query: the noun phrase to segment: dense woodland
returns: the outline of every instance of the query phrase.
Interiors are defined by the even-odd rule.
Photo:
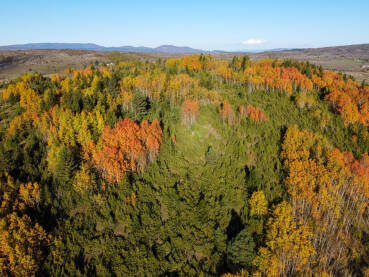
[[[92,65],[82,70],[69,69],[62,74],[46,77],[39,74],[27,74],[2,86],[0,97],[0,274],[4,276],[315,276],[369,276],[369,86],[350,77],[304,62],[268,59],[253,62],[246,56],[223,61],[207,54],[151,62],[126,61],[110,66]]]

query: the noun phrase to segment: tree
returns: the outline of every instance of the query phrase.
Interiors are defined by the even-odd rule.
[[[267,214],[268,204],[263,191],[261,190],[262,191],[257,191],[253,193],[249,201],[250,209],[250,216],[255,216],[253,215],[260,216]]]
[[[80,170],[76,173],[73,184],[75,191],[82,193],[94,187],[95,183],[94,175],[91,171],[88,164],[86,163],[82,163]]]
[[[239,109],[241,117],[245,115],[246,115],[254,121],[259,122],[264,122],[268,120],[270,119],[265,115],[265,114],[263,109],[258,109],[258,108],[251,105],[247,105],[246,108],[242,105],[241,105]]]
[[[38,223],[33,223],[28,215],[19,216],[14,212],[1,219],[0,232],[0,271],[3,275],[26,276],[35,276],[36,273],[39,267],[40,262],[44,256],[43,249],[48,246],[50,240],[43,228]]]
[[[228,125],[232,125],[235,123],[235,119],[234,112],[232,108],[227,99],[225,99],[222,104],[220,111],[219,111],[221,116],[223,120],[224,121],[228,123]]]
[[[198,105],[196,101],[194,101],[187,99],[182,103],[181,110],[181,114],[182,124],[186,125],[184,126],[189,126],[193,124],[196,120],[199,114],[198,107]]]
[[[292,206],[297,220],[314,230],[311,238],[316,254],[312,257],[312,261],[316,266],[316,271],[338,273],[349,265],[350,260],[354,258],[352,252],[346,250],[349,249],[355,253],[360,253],[360,244],[353,234],[365,219],[366,215],[364,211],[369,197],[369,173],[366,153],[360,161],[356,161],[350,152],[343,153],[337,149],[330,149],[320,136],[304,131],[299,131],[296,127],[292,127],[287,130],[282,148],[282,157],[284,161],[284,168],[287,174],[284,182],[291,197]]]
[[[236,237],[231,240],[227,246],[227,263],[229,267],[232,271],[237,271],[243,268],[250,267],[251,263],[255,256],[255,244],[251,235],[245,228],[239,233],[238,233]]]
[[[132,107],[131,114],[132,114],[135,121],[142,121],[143,117],[147,114],[147,111],[150,107],[150,103],[148,97],[145,96],[140,93],[135,93],[133,97],[132,103]]]
[[[56,182],[61,185],[68,185],[70,184],[75,172],[77,165],[76,157],[73,154],[66,146],[61,146],[57,154],[57,158],[56,162],[55,167],[52,171],[53,172],[53,176]]]
[[[241,64],[241,68],[242,72],[244,71],[246,67],[249,63],[250,61],[250,57],[247,55],[246,55],[242,57]]]
[[[32,220],[30,216],[25,212],[29,209],[34,209],[40,200],[40,191],[38,183],[21,184],[19,190],[14,190],[14,182],[11,177],[7,175],[8,183],[0,185],[8,190],[1,191],[0,222],[0,274],[4,276],[35,276],[38,270],[40,265],[45,257],[46,251],[50,244],[52,239],[38,223]]]
[[[39,184],[37,183],[28,183],[24,184],[21,184],[19,190],[19,196],[26,205],[34,207],[34,206],[39,204],[40,202],[40,191]]]
[[[148,161],[157,155],[162,139],[161,135],[162,131],[159,123],[156,119],[150,125],[147,121],[143,121],[140,126],[126,117],[125,119],[117,123],[114,128],[106,127],[105,128],[100,140],[100,146],[93,154],[93,160],[98,169],[102,171],[104,177],[111,182],[119,182],[122,178],[124,174],[130,171],[135,172],[138,170],[142,171],[146,166]]]
[[[308,265],[309,258],[316,253],[315,252],[310,240],[311,234],[306,226],[305,226],[300,222],[296,222],[293,216],[293,209],[291,205],[285,201],[275,207],[272,217],[269,220],[267,225],[266,242],[266,247],[260,247],[258,256],[254,259],[253,264],[258,267],[259,270],[268,276],[278,276],[285,275],[292,276],[298,273],[309,273],[310,269]]]

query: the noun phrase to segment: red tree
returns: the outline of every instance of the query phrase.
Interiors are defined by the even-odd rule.
[[[116,124],[114,128],[107,127],[105,128],[100,140],[100,149],[94,152],[92,157],[96,167],[102,171],[104,177],[111,182],[119,182],[125,173],[129,171],[134,172],[144,169],[149,161],[155,158],[158,153],[160,145],[162,142],[162,131],[158,120],[154,120],[150,125],[147,121],[143,121],[140,126],[126,117],[125,119]]]
[[[239,108],[240,116],[243,117],[247,115],[249,117],[254,121],[260,122],[259,121],[263,122],[269,120],[269,119],[265,114],[263,109],[258,109],[258,108],[251,105],[247,105],[246,107],[242,105]]]
[[[192,125],[196,120],[199,114],[197,101],[193,101],[188,99],[184,101],[181,107],[181,113],[182,123],[185,125]]]
[[[223,120],[226,121],[229,125],[233,125],[234,123],[234,112],[232,108],[227,99],[225,99],[222,104],[221,111],[220,109],[220,114]]]

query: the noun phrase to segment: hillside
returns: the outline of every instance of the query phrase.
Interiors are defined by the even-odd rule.
[[[144,55],[121,56],[113,65],[94,64],[81,69],[72,69],[50,76],[31,72],[3,85],[0,97],[0,207],[1,275],[34,276],[340,276],[367,276],[369,269],[369,86],[355,81],[349,77],[306,62],[267,59],[254,61],[245,56],[225,59],[209,55],[193,55],[161,59]],[[71,52],[81,57],[92,54]],[[67,53],[53,50],[52,54]]]
[[[91,44],[29,44],[29,50],[14,50],[17,49],[23,49],[25,45],[19,45],[3,47],[3,49],[14,49],[12,50],[2,50],[0,46],[0,81],[6,79],[13,79],[28,72],[39,72],[45,74],[59,73],[64,70],[70,68],[82,68],[93,63],[107,63],[135,59],[147,60],[152,61],[159,58],[169,58],[174,56],[179,57],[187,54],[204,52],[202,50],[185,47],[162,46],[155,48],[151,48],[143,47],[143,49],[129,46],[123,46],[118,49],[112,48],[106,48],[109,50],[103,50],[102,46]],[[369,44],[359,45],[341,46],[322,48],[291,50],[281,50],[272,52],[248,53],[252,60],[259,60],[268,57],[280,59],[293,59],[301,61],[308,61],[315,64],[353,76],[360,82],[363,80],[369,81],[369,74],[368,70],[369,62]],[[242,56],[246,53],[237,53],[216,51],[208,53],[216,57],[220,57],[226,59],[231,59],[235,56]],[[32,48],[55,48],[60,50],[52,50],[48,49],[38,50]],[[68,50],[59,48],[73,48]]]
[[[255,56],[264,57],[287,58],[291,58],[295,59],[300,56],[305,57],[317,59],[339,58],[356,59],[360,59],[365,60],[369,59],[369,44],[362,44],[358,45],[354,45],[340,46],[317,48],[311,48],[290,50],[274,51],[265,51],[261,53],[256,53]]]
[[[341,46],[318,48],[313,48],[293,50],[276,51],[272,52],[253,53],[249,54],[252,58],[257,60],[269,57],[276,59],[293,59],[301,61],[308,61],[315,64],[321,65],[326,68],[342,72],[347,74],[352,75],[360,81],[364,79],[369,81],[368,67],[369,69],[369,44],[362,44],[360,45],[355,45]]]
[[[83,68],[89,65],[99,63],[101,64],[136,59],[153,61],[159,58],[164,58],[174,56],[170,54],[150,53],[134,53],[116,52],[118,51],[111,52],[76,50],[47,50],[22,50],[12,51],[4,50],[0,51],[0,81],[14,79],[24,74],[31,72],[39,72],[47,75],[57,73],[61,73],[65,70],[71,68]]]

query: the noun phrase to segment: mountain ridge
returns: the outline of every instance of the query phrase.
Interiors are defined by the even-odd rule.
[[[338,45],[334,46],[310,48],[283,48],[261,49],[248,49],[232,51],[223,50],[219,49],[215,50],[206,50],[194,48],[187,46],[180,46],[165,44],[156,47],[138,46],[125,45],[121,46],[103,46],[93,43],[57,43],[47,42],[45,43],[36,43],[16,44],[0,46],[0,50],[16,51],[17,50],[75,50],[98,51],[108,52],[115,51],[126,52],[149,53],[187,54],[214,53],[219,53],[258,54],[263,54],[272,55],[275,53],[294,53],[302,51],[309,52],[310,54],[319,52],[320,51],[326,52],[327,51],[335,51],[335,55],[340,55],[344,51],[352,50],[353,54],[357,51],[356,47],[363,47],[369,55],[369,44]]]
[[[107,47],[92,43],[29,43],[25,44],[20,44],[8,45],[0,46],[0,50],[27,50],[44,49],[55,50],[68,49],[79,50],[102,51],[113,51],[132,52],[155,53],[177,53],[186,54],[205,53],[210,52],[205,50],[192,48],[187,46],[163,45],[156,47],[134,46],[127,45],[115,47]]]
[[[248,49],[233,51],[219,49],[215,50],[206,50],[194,48],[187,46],[179,46],[167,44],[164,44],[156,47],[138,46],[125,45],[121,46],[104,46],[93,43],[53,43],[48,42],[44,43],[34,43],[18,44],[6,45],[0,46],[0,50],[8,50],[12,51],[21,50],[65,50],[69,49],[74,50],[101,51],[113,51],[130,52],[153,53],[162,53],[185,54],[213,53],[250,53],[273,52],[296,50],[298,49],[293,48],[283,48],[261,49]]]

